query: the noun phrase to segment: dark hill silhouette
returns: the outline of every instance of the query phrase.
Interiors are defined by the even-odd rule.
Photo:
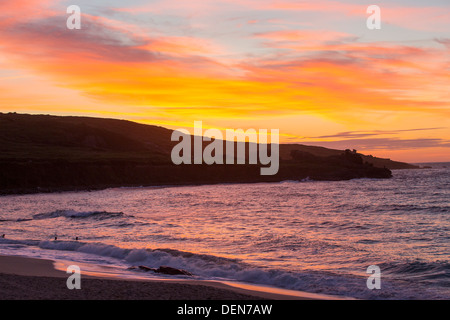
[[[344,151],[343,150],[331,149],[323,147],[316,146],[312,146],[297,144],[284,144],[280,146],[280,155],[281,159],[287,160],[291,159],[292,155],[292,151],[296,150],[304,152],[320,157],[324,157],[337,156],[341,155]],[[421,167],[407,163],[395,161],[388,159],[381,158],[370,155],[358,154],[362,157],[363,161],[371,164],[375,167],[381,168],[396,169],[418,169]]]
[[[173,147],[177,142],[170,141],[172,130],[156,126],[140,124],[123,120],[84,117],[16,114],[12,113],[4,114],[0,113],[0,193],[46,192],[50,191],[95,189],[120,186],[137,186],[218,183],[253,182],[311,179],[324,180],[337,180],[363,177],[390,178],[391,172],[385,168],[409,167],[410,165],[362,155],[357,155],[358,162],[349,160],[344,151],[298,145],[280,145],[280,168],[278,174],[271,176],[260,176],[260,165],[173,165],[169,156]],[[309,160],[302,159],[301,152],[310,156]]]

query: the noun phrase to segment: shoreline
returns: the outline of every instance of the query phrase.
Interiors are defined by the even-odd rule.
[[[244,181],[238,182],[192,182],[160,183],[136,184],[110,184],[93,186],[89,187],[81,186],[51,187],[22,188],[6,189],[0,189],[0,197],[45,194],[52,194],[76,192],[89,192],[102,191],[110,189],[114,189],[127,188],[131,189],[148,188],[162,188],[183,187],[217,185],[228,184],[232,185],[237,184],[247,184],[270,183],[280,183],[286,181],[290,181],[301,182],[309,177],[302,179],[286,179],[270,181]],[[358,179],[379,179],[381,180],[393,178],[377,178],[357,177],[355,178],[329,179],[311,179],[308,181],[319,182],[348,181]],[[396,171],[413,170],[440,169],[433,167],[418,167],[414,168],[405,168],[391,169],[392,172]],[[414,165],[427,164],[434,164],[432,163],[418,163]],[[435,162],[438,163],[449,163],[450,166],[450,162]]]
[[[193,187],[204,186],[225,185],[258,184],[271,183],[275,184],[287,181],[302,182],[306,179],[311,182],[323,182],[348,181],[358,179],[376,179],[383,180],[392,178],[371,178],[363,177],[329,180],[311,179],[307,178],[297,180],[293,179],[289,179],[269,181],[254,181],[232,182],[202,182],[194,183],[188,182],[184,183],[152,184],[138,185],[140,184],[122,185],[111,185],[95,186],[87,188],[88,187],[66,187],[58,188],[60,187],[50,188],[32,188],[8,190],[0,190],[0,197],[13,196],[33,195],[44,194],[75,193],[89,192],[102,191],[110,189],[136,189],[151,188],[158,189],[180,187]],[[397,169],[400,170],[409,170],[407,169]]]
[[[0,300],[338,300],[347,298],[329,296],[248,284],[207,280],[161,279],[128,278],[114,277],[110,275],[89,273],[85,274],[81,273],[81,290],[68,290],[65,282],[70,275],[60,269],[64,269],[63,263],[57,261],[17,256],[0,255]],[[54,267],[58,264],[58,268]]]

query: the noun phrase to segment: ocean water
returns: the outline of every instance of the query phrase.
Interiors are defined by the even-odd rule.
[[[300,291],[367,299],[450,299],[450,164],[432,164],[433,169],[411,170],[394,170],[392,180],[360,179],[335,182],[320,182],[314,181],[247,184],[235,184],[153,188],[117,188],[91,192],[71,192],[0,197],[0,234],[6,234],[5,239],[0,239],[0,254],[9,254],[76,262],[85,270],[101,270],[129,277],[158,277],[158,275],[128,270],[129,267],[143,265],[154,268],[162,265],[185,269],[193,274],[195,279],[210,279],[258,284]],[[381,274],[381,289],[368,290],[366,283],[369,276],[366,269],[372,265],[380,266]]]

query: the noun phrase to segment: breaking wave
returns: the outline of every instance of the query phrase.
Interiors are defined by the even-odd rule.
[[[397,281],[383,278],[383,290],[368,290],[366,286],[367,277],[360,277],[353,275],[314,271],[289,271],[255,266],[238,259],[232,259],[211,255],[188,252],[165,248],[159,249],[129,249],[101,243],[88,243],[76,241],[43,241],[29,240],[23,241],[0,239],[0,244],[36,246],[45,250],[69,251],[83,253],[116,259],[129,267],[142,265],[151,268],[157,268],[161,266],[167,266],[186,270],[194,275],[198,279],[202,279],[243,282],[322,294],[345,296],[366,299],[421,299],[425,296],[430,299],[447,299],[449,295],[428,292],[422,288],[409,286],[407,290]],[[418,263],[411,268],[411,264],[400,265],[380,264],[381,269],[387,274],[394,275],[408,271],[415,273],[431,272],[435,275],[439,274],[445,279],[448,275],[449,265],[444,263],[437,263],[430,266],[426,263]]]

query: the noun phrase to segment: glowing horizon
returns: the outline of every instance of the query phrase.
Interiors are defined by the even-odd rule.
[[[44,113],[60,115],[80,115],[117,118],[172,128],[188,128],[196,121],[203,121],[205,127],[226,128],[255,128],[280,129],[280,142],[316,145],[338,149],[356,149],[362,153],[409,162],[450,161],[450,6],[448,2],[436,0],[424,4],[417,1],[377,1],[382,11],[382,30],[368,30],[366,24],[368,2],[320,0],[312,2],[285,0],[276,1],[230,0],[181,2],[172,0],[158,1],[131,0],[125,5],[119,1],[16,0],[0,2],[0,112]],[[82,30],[66,29],[66,8],[73,4],[80,6],[82,13]]]

